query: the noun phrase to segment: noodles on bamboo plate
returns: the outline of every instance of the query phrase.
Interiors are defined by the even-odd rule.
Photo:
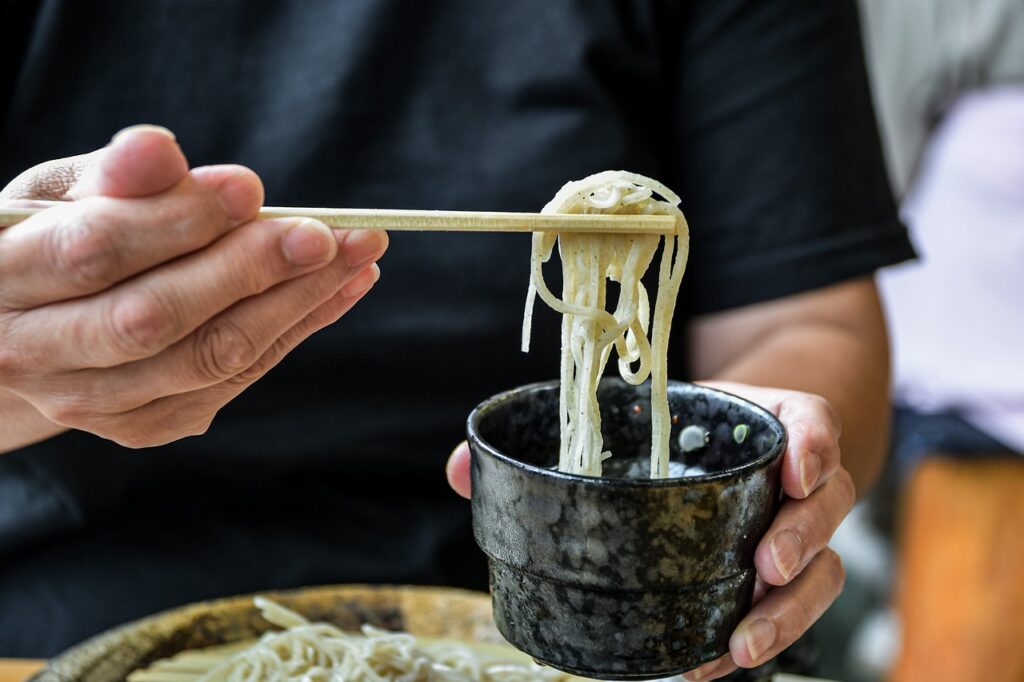
[[[128,676],[128,682],[183,682],[186,678],[201,682],[266,682],[270,681],[337,682],[556,682],[568,679],[568,675],[536,664],[520,653],[503,646],[416,637],[406,632],[393,632],[364,623],[357,633],[346,632],[329,623],[313,622],[269,599],[257,595],[253,602],[266,620],[280,629],[266,633],[258,641],[200,651],[188,651]]]
[[[570,680],[577,679],[534,664],[530,658],[505,643],[495,628],[487,594],[447,588],[345,585],[267,594],[258,606],[250,595],[190,605],[138,621],[90,639],[54,659],[32,680],[42,682],[72,679],[83,682],[199,682],[203,680],[306,680],[310,682],[378,680],[417,682],[514,682]],[[323,664],[333,657],[342,664],[328,674]]]

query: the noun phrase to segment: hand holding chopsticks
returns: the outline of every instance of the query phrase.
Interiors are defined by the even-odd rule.
[[[19,208],[12,218],[32,218],[14,228],[0,229],[0,390],[8,396],[1,421],[9,448],[36,441],[72,427],[132,447],[155,446],[205,431],[217,411],[266,373],[307,336],[339,319],[373,287],[380,273],[376,264],[389,243],[386,232],[361,230],[334,231],[309,218],[256,219],[263,196],[260,180],[253,172],[238,166],[210,166],[191,170],[173,139],[159,132],[135,130],[120,136],[71,184],[51,166],[10,185],[4,197]],[[75,199],[49,204],[35,202],[56,197]]]

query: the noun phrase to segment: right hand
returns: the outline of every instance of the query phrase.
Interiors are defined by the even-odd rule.
[[[380,275],[375,263],[388,246],[385,233],[333,231],[309,219],[255,220],[263,199],[263,187],[254,172],[238,166],[214,166],[191,169],[170,132],[142,126],[119,133],[108,147],[83,157],[51,162],[25,172],[0,193],[3,205],[25,205],[42,199],[60,202],[19,224],[0,229],[0,387],[22,399],[56,425],[90,432],[129,447],[153,446],[205,432],[217,411],[258,379],[310,334],[340,318],[370,289]]]

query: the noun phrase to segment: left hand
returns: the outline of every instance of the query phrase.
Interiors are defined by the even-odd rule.
[[[852,507],[857,494],[852,480],[841,464],[839,441],[841,427],[837,412],[825,399],[808,393],[721,382],[701,382],[708,386],[739,395],[768,409],[779,418],[788,432],[788,446],[782,460],[782,488],[786,497],[774,521],[755,552],[755,564],[758,573],[753,607],[731,635],[729,653],[684,675],[689,680],[715,680],[740,667],[753,668],[768,661],[801,637],[840,594],[846,576],[838,555],[826,545],[839,524]],[[464,441],[451,454],[446,469],[450,486],[463,497],[470,498],[469,448]]]

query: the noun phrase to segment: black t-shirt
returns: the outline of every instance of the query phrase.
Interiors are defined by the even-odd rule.
[[[0,4],[8,55],[0,66],[0,184],[32,164],[101,147],[121,126],[150,121],[173,129],[192,164],[245,163],[263,176],[269,205],[538,210],[564,182],[604,169],[624,168],[658,178],[681,194],[692,232],[692,248],[677,319],[774,298],[858,276],[911,255],[886,184],[863,69],[853,2],[632,1],[479,3],[472,0],[144,1],[10,1]],[[557,376],[558,316],[538,309],[532,354],[520,354],[518,337],[528,273],[528,236],[395,233],[376,289],[338,324],[314,337],[222,412],[206,435],[136,452],[76,431],[0,457],[0,655],[46,655],[114,623],[190,600],[275,587],[353,581],[485,584],[483,560],[470,539],[468,505],[446,489],[442,466],[473,405],[499,390]],[[684,379],[682,335],[672,345],[671,375]]]

